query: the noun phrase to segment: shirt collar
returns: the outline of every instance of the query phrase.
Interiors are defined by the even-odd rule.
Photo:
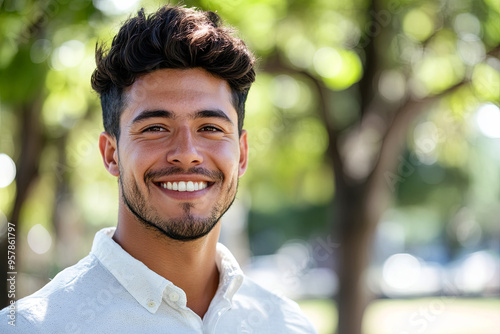
[[[218,291],[223,292],[223,297],[231,302],[234,295],[242,285],[244,277],[244,275],[238,263],[230,251],[221,243],[217,243],[216,250],[216,263],[220,273],[220,281]]]
[[[119,282],[142,306],[152,313],[155,313],[161,304],[163,292],[168,285],[173,285],[172,283],[154,272],[141,262],[134,258],[112,239],[112,237],[116,229],[115,227],[101,229],[96,235],[93,244],[91,252],[96,256],[103,265]]]
[[[135,299],[145,308],[151,313],[155,313],[158,309],[164,296],[174,292],[180,297],[176,304],[180,306],[186,306],[187,301],[184,291],[174,285],[168,280],[157,274],[141,262],[133,257],[111,238],[117,228],[111,227],[102,229],[96,234],[91,251],[103,265]],[[238,290],[242,284],[244,275],[233,255],[224,245],[218,243],[216,247],[216,264],[220,273],[220,280],[217,295],[220,295],[230,303],[234,295]]]

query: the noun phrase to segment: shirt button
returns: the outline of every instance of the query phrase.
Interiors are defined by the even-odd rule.
[[[173,292],[169,294],[169,299],[173,302],[175,302],[179,300],[179,295],[175,292]]]
[[[150,309],[151,308],[155,307],[156,303],[152,300],[148,300],[147,305]]]

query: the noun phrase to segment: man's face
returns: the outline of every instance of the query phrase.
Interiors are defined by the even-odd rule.
[[[115,165],[107,168],[114,175],[119,176],[121,207],[126,206],[137,220],[161,232],[171,238],[179,240],[191,240],[207,235],[231,204],[236,194],[238,179],[245,172],[247,163],[247,139],[245,130],[239,137],[237,114],[232,103],[231,91],[226,81],[215,77],[204,70],[198,69],[165,69],[156,71],[139,78],[124,93],[125,107],[120,120],[121,135],[116,149],[112,154]],[[113,137],[103,134],[109,142],[109,147],[113,147]]]

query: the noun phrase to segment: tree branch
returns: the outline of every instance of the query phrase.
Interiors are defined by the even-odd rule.
[[[404,136],[412,120],[424,110],[427,110],[426,106],[433,103],[463,86],[468,81],[461,81],[461,82],[448,88],[440,93],[426,98],[422,100],[416,100],[409,98],[399,109],[396,113],[392,122],[388,127],[383,137],[379,155],[372,171],[368,177],[369,183],[383,182],[385,172],[396,170],[397,157],[400,152],[404,142]]]
[[[324,85],[322,81],[310,73],[304,70],[298,70],[290,66],[280,59],[279,53],[275,53],[266,63],[262,65],[261,69],[270,73],[285,73],[303,76],[304,77],[313,84],[318,95],[318,100],[319,114],[325,125],[329,138],[327,151],[329,156],[331,157],[335,176],[335,181],[337,185],[344,184],[346,179],[345,176],[343,163],[339,149],[338,142],[338,131],[332,122],[330,115],[333,115],[332,105],[328,103],[328,94],[329,90]]]
[[[333,114],[332,107],[327,101],[328,90],[321,81],[306,71],[296,72],[308,78],[315,86],[319,96],[320,115],[325,125],[329,137],[329,141],[327,151],[332,160],[336,180],[335,181],[337,185],[344,184],[346,180],[343,161],[339,149],[338,136],[338,132],[331,120],[330,114]]]
[[[378,61],[377,52],[375,46],[375,40],[380,33],[368,38],[366,45],[363,48],[365,58],[364,64],[363,75],[358,84],[360,96],[360,111],[362,117],[367,113],[374,97],[375,93],[373,87]],[[375,24],[374,20],[375,6],[375,0],[371,0],[367,8],[368,18],[367,27],[371,27]]]

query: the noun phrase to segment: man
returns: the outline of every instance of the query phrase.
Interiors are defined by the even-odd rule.
[[[123,24],[107,53],[100,47],[96,49],[97,68],[92,77],[92,87],[100,94],[105,132],[99,137],[99,145],[105,167],[118,181],[120,195],[117,227],[104,229],[97,233],[90,254],[75,265],[62,271],[46,286],[32,295],[17,301],[16,328],[8,326],[8,308],[2,311],[0,332],[45,333],[316,333],[295,303],[265,290],[246,278],[228,249],[217,243],[221,226],[219,220],[234,201],[239,179],[247,169],[247,133],[243,129],[244,105],[250,85],[254,80],[254,58],[242,41],[234,37],[229,29],[221,26],[217,14],[178,7],[165,6],[147,18],[143,11]]]

